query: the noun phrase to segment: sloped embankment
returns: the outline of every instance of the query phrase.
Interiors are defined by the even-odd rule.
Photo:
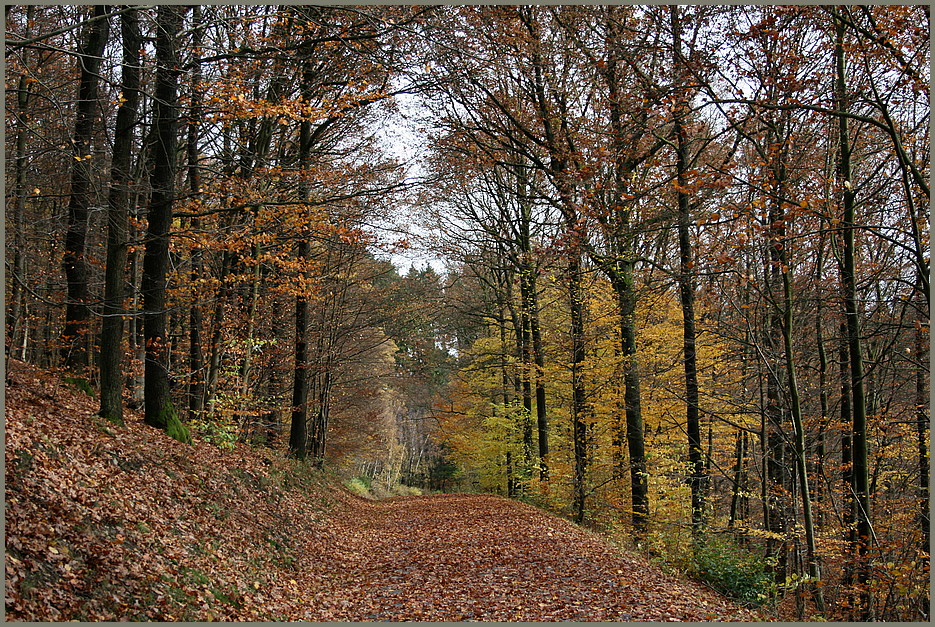
[[[148,427],[131,411],[127,427],[116,427],[94,416],[96,402],[49,374],[12,361],[6,387],[6,608],[8,620],[157,620],[161,621],[504,620],[759,620],[755,613],[739,608],[706,589],[666,576],[639,558],[618,552],[596,535],[527,505],[483,495],[438,495],[367,502],[348,493],[330,479],[268,452],[241,446],[227,453],[199,441],[187,447]]]
[[[321,555],[331,553],[336,531],[327,522],[360,500],[335,486],[333,481],[265,451],[239,446],[229,453],[201,441],[186,446],[143,424],[139,413],[127,412],[127,427],[116,427],[94,415],[98,403],[65,383],[57,376],[11,361],[6,383],[6,608],[8,620],[149,620],[172,621],[289,619],[301,597],[297,592],[327,569]]]

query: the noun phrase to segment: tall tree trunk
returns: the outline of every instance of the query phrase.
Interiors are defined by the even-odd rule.
[[[28,334],[28,325],[26,311],[25,287],[27,283],[26,260],[26,197],[28,193],[26,187],[26,174],[27,164],[26,145],[32,89],[25,71],[19,78],[17,86],[17,100],[16,149],[14,161],[14,183],[12,208],[14,216],[14,231],[12,239],[12,277],[9,307],[7,311],[7,330],[5,350],[7,358],[14,356],[20,360],[25,360]],[[36,8],[30,4],[27,8],[25,38],[29,38]]]
[[[522,421],[523,447],[523,458],[526,469],[530,468],[532,464],[533,438],[532,431],[532,363],[529,284],[525,272],[520,272],[520,306],[521,334],[520,349],[522,396],[524,411]]]
[[[292,406],[289,452],[291,456],[304,460],[307,456],[309,443],[308,422],[309,377],[310,357],[308,344],[309,322],[309,296],[304,285],[299,288],[295,306],[295,363],[293,383]],[[305,119],[300,122],[300,133],[298,165],[300,172],[309,168],[311,161],[311,123]],[[309,101],[312,76],[311,61],[306,61],[303,65],[301,96],[303,101]],[[297,259],[300,264],[305,262],[310,256],[310,243],[307,237],[302,237],[298,242]],[[297,188],[298,199],[300,203],[308,202],[309,188],[303,177]],[[307,280],[307,271],[301,272]]]
[[[510,279],[503,276],[505,272],[496,272],[497,281],[495,295],[497,306],[497,322],[500,344],[500,362],[502,411],[504,416],[508,415],[512,399],[507,350],[508,337],[506,325],[507,308],[505,294],[505,282]],[[507,497],[514,497],[515,487],[512,464],[512,457],[509,427],[504,435],[506,484]]]
[[[547,460],[549,452],[548,423],[546,399],[546,392],[544,380],[544,352],[539,318],[537,288],[535,277],[530,279],[530,323],[532,338],[533,357],[535,365],[536,418],[537,428],[540,481],[544,482],[549,480],[549,472]]]
[[[788,394],[790,398],[791,414],[794,430],[794,448],[799,481],[799,487],[802,503],[804,528],[807,547],[808,573],[811,579],[814,600],[818,611],[823,614],[825,609],[820,566],[818,561],[807,471],[804,427],[792,346],[793,302],[791,283],[791,271],[787,254],[788,246],[784,245],[780,255],[785,269],[783,273],[783,340]]]
[[[864,372],[860,331],[859,308],[856,283],[855,216],[855,195],[851,178],[851,153],[847,116],[839,115],[839,143],[838,172],[843,191],[843,219],[841,225],[844,240],[842,285],[847,332],[848,353],[850,365],[852,404],[852,475],[857,521],[857,573],[861,591],[859,596],[861,620],[871,620],[869,550],[872,533],[870,514],[867,429],[867,408],[864,385]],[[848,110],[845,75],[844,21],[834,9],[835,33],[834,59],[835,63],[835,110],[842,113]]]
[[[89,278],[90,266],[86,257],[86,245],[91,192],[91,148],[96,114],[98,85],[103,52],[109,32],[109,19],[103,18],[90,23],[77,55],[80,69],[79,87],[76,108],[76,119],[72,141],[73,157],[71,176],[71,188],[63,264],[67,282],[67,299],[61,353],[65,367],[82,374],[90,364],[89,310]],[[94,8],[94,17],[100,18],[108,13],[108,7],[99,5]]]
[[[172,405],[170,393],[166,295],[169,257],[169,240],[175,191],[174,187],[177,163],[178,119],[177,107],[179,34],[181,29],[184,8],[164,5],[159,7],[157,18],[156,51],[156,69],[154,99],[154,127],[157,142],[152,146],[154,166],[150,179],[152,191],[148,216],[148,225],[141,290],[143,299],[145,348],[144,391],[145,423],[165,431],[181,441],[191,441],[187,429],[179,420]]]
[[[928,555],[930,544],[930,492],[929,488],[930,472],[929,441],[929,395],[928,372],[923,365],[928,363],[929,347],[928,336],[929,321],[920,308],[920,317],[915,328],[914,348],[916,364],[915,373],[915,394],[919,476],[920,524],[922,535],[922,550]]]
[[[198,151],[202,109],[200,48],[203,36],[201,5],[192,5],[192,45],[193,65],[191,83],[191,98],[189,110],[186,148],[189,191],[193,198],[198,198],[201,193],[201,178],[199,166]],[[203,418],[205,399],[205,362],[202,335],[204,316],[201,300],[197,291],[192,298],[189,311],[189,348],[188,365],[189,371],[188,392],[189,400],[188,405],[190,419]],[[204,272],[203,251],[200,245],[196,243],[191,252],[191,268],[190,275],[192,286],[197,290]],[[192,218],[190,224],[193,231],[199,232],[202,227],[200,218]]]
[[[544,359],[540,325],[537,286],[537,270],[532,248],[532,239],[531,226],[532,222],[531,207],[528,197],[530,193],[528,180],[524,165],[517,165],[515,169],[516,187],[516,197],[519,204],[519,224],[517,230],[519,249],[520,280],[524,314],[528,323],[531,354],[535,365],[532,373],[535,383],[535,397],[539,474],[540,481],[548,481],[547,457],[549,452],[548,433],[548,424],[544,375]],[[514,159],[521,161],[522,157],[515,155]]]
[[[843,526],[845,530],[848,553],[852,554],[856,552],[855,509],[852,488],[853,482],[852,475],[853,471],[852,460],[852,441],[850,427],[852,421],[851,402],[851,385],[846,323],[842,320],[839,326],[839,336],[838,359],[840,382],[840,399],[841,449],[843,506]],[[852,562],[844,565],[843,584],[849,587],[853,581],[854,570]]]
[[[786,536],[788,522],[785,511],[788,493],[794,486],[787,442],[786,421],[790,413],[783,402],[782,394],[789,382],[783,380],[783,362],[780,356],[783,350],[783,318],[779,303],[783,302],[784,261],[786,232],[785,191],[787,174],[786,169],[786,120],[782,119],[768,131],[766,145],[769,152],[768,175],[770,179],[772,198],[769,210],[768,245],[765,261],[765,291],[772,303],[767,311],[765,329],[768,349],[766,422],[768,451],[765,477],[768,485],[767,531]],[[777,560],[774,572],[777,582],[785,581],[789,556],[787,539],[769,538],[768,550]]]
[[[104,303],[99,357],[101,402],[100,415],[119,424],[123,423],[123,405],[122,392],[124,386],[122,364],[124,352],[122,348],[124,304],[126,296],[126,274],[129,233],[129,215],[130,185],[133,180],[131,157],[139,103],[141,38],[138,11],[129,9],[121,15],[121,28],[123,53],[121,99],[116,118],[111,175],[111,186],[108,202],[108,232]]]
[[[746,447],[747,435],[745,431],[738,429],[735,438],[735,446],[733,474],[731,498],[728,521],[727,525],[728,529],[733,529],[737,521],[744,519],[743,510],[744,512],[743,502],[746,497],[742,496],[745,492],[745,471],[744,458],[746,454]]]
[[[697,536],[704,524],[706,473],[702,451],[700,426],[696,355],[696,336],[694,306],[694,264],[690,233],[690,198],[687,191],[689,183],[686,173],[689,168],[689,147],[683,119],[687,111],[687,95],[681,92],[675,95],[678,101],[673,123],[676,153],[676,190],[678,210],[677,226],[679,250],[679,271],[678,275],[679,297],[682,311],[683,347],[683,364],[686,399],[686,427],[688,439],[689,473],[689,483],[691,491],[691,524],[693,533]],[[670,5],[670,11],[676,72],[682,74],[681,29],[677,6]],[[677,80],[679,89],[684,89],[680,76]]]
[[[826,431],[829,421],[829,401],[827,373],[828,367],[828,360],[824,340],[823,299],[819,296],[816,301],[815,324],[816,340],[819,362],[819,395],[820,421],[815,450],[815,459],[811,476],[815,476],[815,481],[813,493],[816,504],[815,521],[818,528],[822,528],[823,518],[822,505],[826,486],[823,479],[824,473],[824,461],[826,453]],[[824,230],[823,227],[819,237],[818,250],[816,264],[816,280],[821,284],[820,278],[824,270]]]
[[[623,38],[613,12],[609,10],[607,18],[608,63],[603,75],[607,83],[614,173],[614,186],[609,225],[605,227],[612,249],[611,258],[604,268],[609,277],[617,298],[620,333],[620,342],[623,364],[625,419],[631,490],[632,525],[634,536],[639,540],[646,539],[649,523],[648,476],[646,462],[636,339],[636,318],[637,294],[634,278],[635,261],[633,254],[636,236],[630,225],[630,203],[627,199],[628,181],[637,164],[629,157],[631,148],[624,127],[625,112],[619,83],[618,68]]]
[[[583,522],[586,496],[586,475],[588,459],[585,416],[587,411],[583,372],[583,364],[586,358],[586,348],[584,335],[585,311],[584,295],[581,286],[582,280],[580,242],[575,234],[578,228],[577,220],[567,219],[567,228],[575,240],[572,244],[567,271],[570,304],[572,345],[572,421],[574,460],[573,501],[574,520],[577,524]]]
[[[636,340],[636,323],[635,319],[636,297],[633,282],[633,261],[624,261],[620,279],[614,283],[617,295],[620,321],[621,351],[624,359],[625,407],[627,434],[627,445],[630,462],[632,515],[633,533],[639,539],[645,539],[648,532],[649,516],[648,481],[644,441],[644,427],[641,408],[640,389]]]

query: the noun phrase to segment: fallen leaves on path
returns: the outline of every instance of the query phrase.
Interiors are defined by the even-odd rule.
[[[739,608],[709,590],[666,575],[639,557],[622,553],[596,535],[531,506],[493,496],[465,494],[404,497],[375,502],[361,500],[338,487],[335,480],[267,451],[241,446],[227,453],[201,441],[187,447],[142,423],[139,415],[129,411],[127,427],[116,427],[94,416],[98,403],[67,385],[57,376],[11,360],[6,389],[6,611],[8,620],[311,621],[375,621],[761,620],[754,612]]]
[[[455,494],[396,498],[360,507],[354,520],[344,522],[350,532],[340,535],[348,553],[359,558],[344,568],[346,579],[321,592],[315,607],[302,616],[305,620],[431,621],[665,621],[760,620],[754,615],[699,587],[667,576],[640,558],[624,555],[594,534],[529,505],[487,495]]]

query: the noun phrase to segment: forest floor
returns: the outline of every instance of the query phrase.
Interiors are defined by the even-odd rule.
[[[473,494],[428,495],[368,501],[352,495],[327,473],[315,472],[272,451],[239,445],[228,452],[196,439],[193,445],[182,444],[143,424],[139,413],[128,411],[124,428],[95,417],[98,403],[55,374],[10,361],[6,379],[5,485],[6,489],[6,620],[313,621],[629,621],[760,621],[765,617],[736,605],[702,585],[667,575],[639,556],[622,551],[595,534],[531,506],[498,497]]]

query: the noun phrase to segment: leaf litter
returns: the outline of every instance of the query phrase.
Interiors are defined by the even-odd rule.
[[[143,424],[141,413],[126,410],[126,427],[117,427],[95,416],[98,402],[63,383],[57,375],[10,359],[7,371],[5,465],[6,495],[6,617],[16,621],[632,621],[762,621],[760,613],[740,607],[702,585],[667,575],[638,555],[620,551],[599,536],[527,504],[482,494],[441,494],[366,501],[346,491],[328,473],[314,472],[272,451],[239,444],[229,452],[197,440],[186,446]]]

